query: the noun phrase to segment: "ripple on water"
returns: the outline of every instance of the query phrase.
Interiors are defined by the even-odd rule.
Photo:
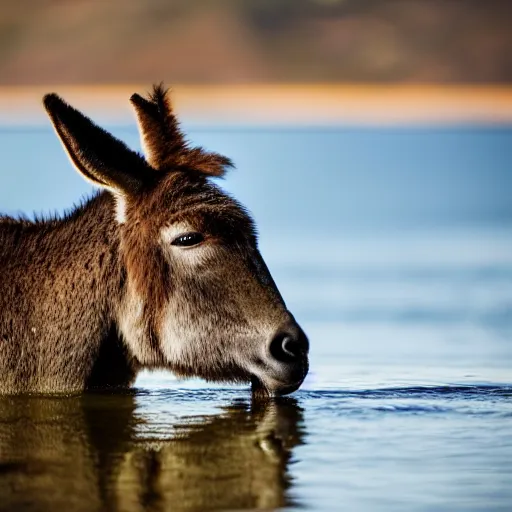
[[[303,404],[307,404],[308,408],[320,413],[333,414],[337,416],[350,415],[365,415],[382,413],[387,414],[426,414],[447,415],[456,414],[490,416],[494,415],[505,418],[512,417],[512,386],[482,385],[445,385],[441,386],[422,386],[387,388],[359,390],[330,390],[300,391],[297,396]]]

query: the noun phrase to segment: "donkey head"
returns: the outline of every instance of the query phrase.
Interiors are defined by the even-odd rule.
[[[131,354],[145,367],[166,367],[181,376],[197,376],[216,381],[251,382],[256,389],[278,394],[291,392],[300,386],[308,370],[308,340],[286,307],[258,250],[254,223],[245,209],[210,181],[211,176],[222,176],[232,164],[226,157],[189,146],[180,130],[163,86],[156,86],[147,99],[135,94],[130,99],[137,115],[146,158],[134,152],[54,94],[45,96],[44,103],[57,133],[76,168],[84,177],[110,192],[115,199],[116,219],[119,224],[121,261],[127,276],[125,289],[116,313],[119,330]]]

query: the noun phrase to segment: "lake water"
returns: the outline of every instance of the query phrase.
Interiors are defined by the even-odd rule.
[[[239,168],[223,184],[253,210],[260,229],[262,252],[290,309],[302,324],[311,341],[311,371],[302,388],[288,398],[252,403],[249,388],[208,384],[199,380],[181,381],[166,373],[142,373],[133,392],[122,395],[87,395],[80,397],[0,397],[0,510],[68,510],[179,511],[277,509],[427,511],[509,511],[512,500],[512,128],[473,127],[425,128],[237,129],[201,130],[190,126],[193,140],[233,157]],[[67,208],[90,190],[71,169],[50,129],[1,129],[0,205],[4,211],[44,211]],[[113,131],[135,147],[138,143],[134,129],[121,127]]]

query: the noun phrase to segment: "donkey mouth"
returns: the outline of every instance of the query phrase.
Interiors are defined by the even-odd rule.
[[[253,396],[280,396],[289,394],[297,390],[302,384],[309,370],[309,362],[307,352],[301,349],[292,353],[287,353],[290,357],[285,358],[280,352],[278,357],[271,353],[274,357],[266,359],[257,359],[250,368],[251,380]]]
[[[251,388],[253,396],[257,398],[260,397],[277,396],[281,396],[289,394],[297,390],[301,385],[303,381],[303,378],[296,382],[292,383],[285,383],[277,381],[272,378],[270,382],[266,383],[257,376],[253,375],[251,378]]]

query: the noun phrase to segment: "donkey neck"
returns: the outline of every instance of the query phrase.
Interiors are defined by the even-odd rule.
[[[56,288],[69,295],[70,302],[81,304],[82,311],[87,307],[90,312],[100,316],[103,321],[112,322],[114,318],[114,311],[119,299],[124,280],[124,272],[119,250],[120,228],[115,219],[115,209],[114,200],[110,193],[103,192],[96,195],[62,219],[49,221],[39,234],[37,248],[32,255],[33,260],[39,261],[41,267],[48,269],[56,280],[47,284],[52,288]]]
[[[119,226],[116,221],[114,200],[110,194],[104,192],[95,196],[63,218],[32,222],[0,219],[0,312],[0,330],[6,350],[0,356],[0,369],[9,361],[19,360],[18,372],[11,372],[16,380],[25,382],[24,388],[52,391],[81,390],[91,371],[102,344],[115,329],[115,311],[122,292],[124,272],[119,253]]]

